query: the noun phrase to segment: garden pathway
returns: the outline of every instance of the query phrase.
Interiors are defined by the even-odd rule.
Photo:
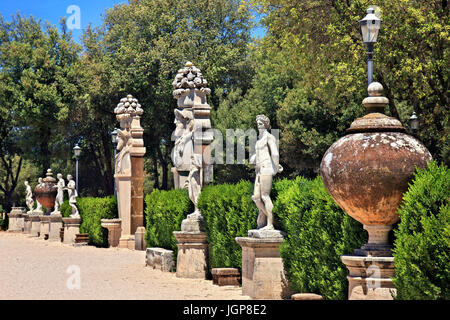
[[[112,299],[187,300],[237,300],[250,298],[241,295],[241,288],[229,286],[224,287],[214,286],[210,280],[177,279],[174,273],[165,273],[145,266],[145,252],[113,248],[98,248],[91,246],[75,247],[57,242],[52,242],[31,238],[23,234],[15,234],[0,232],[0,299],[23,299],[30,300],[39,299],[50,300],[67,299],[72,300],[85,299],[89,300],[93,299],[108,300]]]

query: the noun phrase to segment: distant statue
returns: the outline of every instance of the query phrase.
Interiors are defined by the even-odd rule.
[[[64,200],[64,196],[65,182],[61,173],[58,173],[57,176],[58,181],[57,184],[57,193],[55,201],[55,208],[53,212],[52,211],[52,215],[57,215],[61,213],[60,211],[61,205],[62,205]]]
[[[24,183],[26,187],[26,204],[29,210],[27,213],[30,214],[34,213],[33,212],[34,203],[32,191],[31,186],[30,186],[28,181],[25,181]]]
[[[69,204],[72,208],[72,213],[69,218],[80,218],[80,216],[78,210],[76,206],[78,194],[76,188],[76,184],[71,175],[69,174],[67,177],[68,183],[66,188],[67,192],[68,190]]]
[[[118,141],[117,150],[120,151],[116,156],[116,164],[115,173],[125,173],[130,172],[131,168],[131,161],[130,150],[132,146],[132,139],[131,132],[127,129],[123,130],[117,129],[118,137]]]
[[[273,176],[277,173],[283,171],[282,167],[279,163],[279,154],[275,137],[267,131],[271,128],[269,118],[264,115],[258,115],[256,119],[259,135],[255,148],[255,154],[251,156],[250,163],[255,164],[256,166],[256,176],[254,188],[254,193],[252,198],[259,210],[259,213],[257,221],[258,229],[269,230],[274,230],[273,221],[273,204],[270,197]]]
[[[33,211],[37,214],[43,214],[43,209],[42,205],[38,200],[36,196],[36,198],[37,208]],[[42,185],[43,183],[43,178],[39,178],[38,181],[38,186]]]
[[[188,218],[198,218],[201,214],[200,210],[197,207],[198,198],[201,192],[202,184],[201,174],[202,170],[202,159],[201,154],[195,154],[193,148],[194,144],[193,140],[194,132],[194,119],[192,111],[185,110],[181,111],[176,108],[175,113],[177,126],[175,135],[180,135],[175,142],[175,146],[173,151],[172,158],[175,165],[179,166],[183,165],[183,158],[186,159],[185,154],[190,155],[189,160],[189,175],[184,187],[188,189],[190,199],[193,203],[195,207],[194,213],[188,215]]]

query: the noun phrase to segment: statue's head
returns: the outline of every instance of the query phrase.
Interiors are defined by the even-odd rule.
[[[42,184],[43,178],[39,177],[41,178],[38,178],[38,183],[41,184]]]
[[[73,179],[72,175],[68,174],[70,175],[67,175],[67,180],[69,181]]]
[[[62,174],[60,173],[58,173],[57,176],[58,179],[61,179],[62,178]]]
[[[256,120],[258,128],[259,129],[265,129],[270,130],[271,128],[270,124],[270,120],[267,116],[263,115],[258,115],[256,116]]]
[[[29,182],[27,180],[23,183],[27,186],[29,185]]]

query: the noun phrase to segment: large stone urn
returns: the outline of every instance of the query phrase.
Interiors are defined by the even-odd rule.
[[[50,215],[51,210],[54,206],[57,193],[57,180],[53,176],[52,170],[48,168],[46,175],[41,184],[38,184],[34,190],[37,201],[45,207],[47,211],[46,211],[45,215]]]
[[[325,186],[331,196],[344,211],[363,225],[369,236],[367,243],[354,251],[354,256],[342,256],[341,259],[349,270],[349,299],[390,299],[394,288],[392,282],[394,263],[388,236],[393,224],[400,220],[397,211],[402,202],[403,193],[408,190],[408,183],[412,180],[416,167],[423,169],[432,158],[426,147],[415,138],[405,133],[405,129],[399,121],[382,113],[385,107],[389,103],[388,99],[382,96],[383,87],[380,83],[374,82],[368,86],[369,96],[362,101],[368,112],[364,117],[356,119],[347,130],[348,134],[334,143],[325,153],[320,166],[321,176]],[[372,290],[368,290],[372,283],[376,283]]]

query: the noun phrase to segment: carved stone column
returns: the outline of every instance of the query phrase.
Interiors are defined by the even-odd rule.
[[[143,137],[143,129],[140,124],[140,116],[144,113],[137,99],[130,95],[122,99],[114,111],[117,119],[120,121],[121,130],[118,130],[118,137],[119,141],[117,149],[115,173],[119,218],[121,221],[121,233],[119,243],[119,247],[124,248],[135,249],[135,233],[138,227],[143,226],[143,176],[144,172],[143,159],[146,150],[144,146]]]

